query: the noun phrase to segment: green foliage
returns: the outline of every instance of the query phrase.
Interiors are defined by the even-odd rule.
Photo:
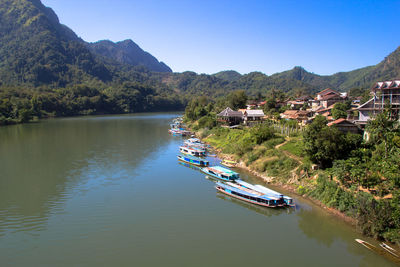
[[[318,164],[323,168],[331,167],[334,160],[347,158],[349,154],[362,140],[360,135],[356,136],[351,134],[345,135],[335,127],[330,127],[326,125],[327,122],[325,117],[321,116],[317,116],[311,124],[307,128],[303,134],[304,142],[304,150],[313,162]]]
[[[394,146],[393,140],[398,130],[398,121],[391,118],[391,112],[389,108],[383,112],[378,114],[373,120],[369,120],[366,126],[366,130],[370,133],[370,142],[373,144],[378,145],[382,143],[384,144],[384,157],[387,158],[390,151]]]
[[[297,156],[302,157],[304,156],[304,149],[302,140],[300,138],[296,138],[287,142],[287,143],[280,147],[281,150],[284,150],[289,152]]]
[[[234,91],[228,94],[227,99],[227,105],[234,110],[236,110],[246,108],[247,96],[244,90],[236,90],[238,91]]]
[[[332,115],[335,120],[339,119],[340,118],[347,118],[347,109],[348,111],[351,107],[350,102],[337,102],[332,109]]]
[[[255,138],[257,144],[260,144],[271,139],[275,137],[275,131],[273,128],[266,124],[260,124],[250,129],[251,133]]]

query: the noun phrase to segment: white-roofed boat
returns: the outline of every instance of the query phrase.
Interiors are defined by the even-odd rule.
[[[236,198],[250,203],[255,204],[262,206],[269,207],[274,207],[285,206],[283,198],[277,198],[246,187],[234,182],[228,182],[224,183],[218,182],[216,184],[216,189],[220,192]]]
[[[287,206],[293,206],[295,205],[293,199],[280,193],[268,188],[261,185],[253,185],[246,182],[242,180],[238,180],[235,182],[247,188],[263,193],[272,197],[278,198],[282,198]]]
[[[180,146],[179,150],[180,150],[181,153],[197,157],[204,157],[206,156],[206,152],[205,149],[196,148],[192,147],[184,146]]]

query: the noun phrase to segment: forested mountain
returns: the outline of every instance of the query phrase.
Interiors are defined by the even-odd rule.
[[[145,66],[148,70],[156,72],[173,72],[165,63],[159,61],[153,56],[147,52],[143,51],[138,45],[131,40],[126,40],[119,42],[115,43],[108,40],[104,40],[93,43],[86,43],[92,52],[99,55],[116,61],[122,64],[126,64],[134,66]]]
[[[56,86],[64,86],[69,83],[85,80],[91,80],[95,79],[103,81],[108,81],[112,79],[112,75],[102,62],[98,61],[79,38],[70,29],[65,26],[60,24],[57,16],[51,9],[46,7],[38,0],[0,0],[0,79],[3,84],[13,85],[24,84],[29,84],[36,86],[43,84],[52,84]]]
[[[77,37],[75,33],[65,26],[60,24],[56,15],[51,9],[46,7],[38,0],[0,0],[0,125],[28,121],[35,117],[62,116],[67,116],[88,114],[121,113],[148,111],[182,110],[186,100],[152,78],[152,73],[145,67],[120,63],[115,60],[98,55],[92,52],[84,41]]]
[[[213,97],[224,96],[234,90],[245,90],[248,95],[253,96],[265,95],[269,90],[280,90],[290,95],[312,94],[327,87],[339,90],[346,91],[354,87],[369,88],[375,81],[400,78],[400,47],[377,65],[348,72],[343,72],[328,76],[323,76],[310,73],[300,67],[287,71],[268,76],[260,72],[253,72],[243,75],[235,71],[224,71],[211,75],[190,72],[172,73],[170,68],[143,50],[130,40],[114,43],[107,40],[89,44],[79,38],[71,29],[61,24],[52,9],[46,7],[38,0],[0,0],[0,124],[4,124],[29,120],[33,117],[58,116],[86,114],[115,113],[146,111],[178,110],[183,108],[189,99],[199,95]]]
[[[228,70],[230,71],[222,71],[214,74],[212,75],[223,80],[225,80],[229,82],[236,81],[240,79],[242,75],[239,73],[233,70]]]
[[[290,79],[295,79],[306,83],[313,87],[316,87],[320,89],[330,87],[343,91],[347,91],[352,88],[369,88],[377,81],[400,79],[400,46],[398,48],[377,65],[362,68],[347,72],[341,72],[327,76],[318,75],[308,72],[301,67],[296,67],[291,70],[272,75],[271,78]]]

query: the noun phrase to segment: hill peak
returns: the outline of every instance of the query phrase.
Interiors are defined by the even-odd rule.
[[[173,72],[167,65],[162,62],[160,62],[153,56],[149,53],[140,48],[140,46],[130,39],[127,39],[122,41],[117,42],[113,42],[109,40],[103,40],[92,43],[88,43],[88,47],[90,48],[92,52],[101,56],[111,59],[120,63],[135,66],[143,66],[151,71],[160,72]]]

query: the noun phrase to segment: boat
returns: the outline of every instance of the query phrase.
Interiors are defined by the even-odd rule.
[[[240,179],[235,181],[237,184],[245,188],[256,191],[263,194],[267,195],[273,198],[279,199],[283,201],[283,206],[289,206],[294,207],[295,205],[293,199],[280,193],[270,189],[261,185],[253,185],[248,183]]]
[[[206,151],[203,149],[196,148],[185,146],[180,146],[180,148],[179,149],[182,154],[185,154],[197,157],[205,157],[206,155]]]
[[[375,246],[367,242],[360,239],[355,239],[355,241],[361,244],[367,248],[371,250],[376,251],[377,249]]]
[[[169,133],[170,133],[175,136],[187,136],[191,134],[191,132],[183,129],[181,128],[177,128],[179,129],[169,129]]]
[[[211,167],[206,167],[201,169],[202,172],[210,176],[210,177],[225,181],[233,181],[240,178],[238,173],[226,168],[224,168],[220,166],[213,166]]]
[[[181,161],[187,163],[192,164],[196,166],[202,167],[209,166],[209,161],[199,158],[187,155],[178,155],[177,157],[179,161]]]
[[[225,160],[222,160],[220,164],[224,166],[229,167],[231,168],[236,167],[237,163],[237,162],[229,160],[223,159]]]
[[[190,138],[186,140],[185,139],[184,144],[187,146],[197,148],[205,149],[207,147],[197,138]]]
[[[244,201],[262,206],[276,208],[274,207],[284,206],[284,202],[282,198],[279,199],[259,192],[254,190],[243,187],[236,183],[230,182],[223,183],[218,181],[216,184],[216,189],[220,192]]]
[[[400,256],[396,253],[397,251],[388,245],[384,243],[381,243],[380,246],[386,251],[392,255],[398,258],[400,258]]]

